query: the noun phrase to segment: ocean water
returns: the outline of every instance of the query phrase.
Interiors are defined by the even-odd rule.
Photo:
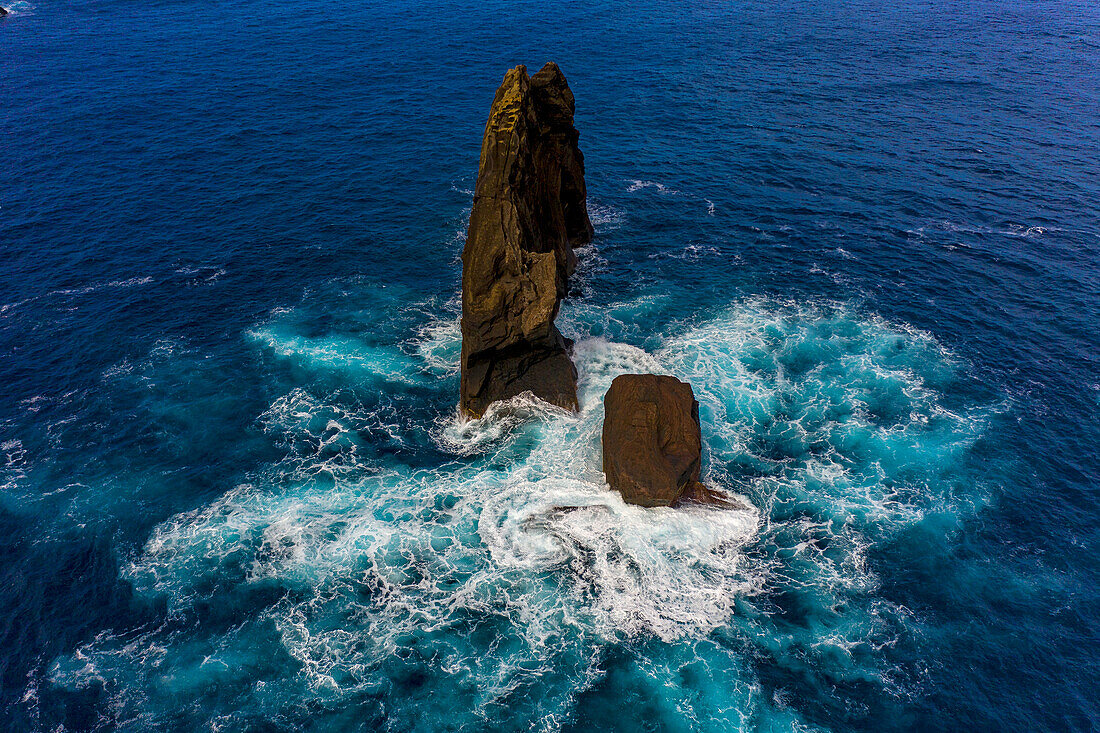
[[[0,727],[14,731],[891,731],[1090,731],[1100,726],[1100,502],[1100,7],[1076,2],[529,3],[234,3],[19,0],[0,27]],[[595,230],[558,323],[576,343],[582,407],[575,416],[520,398],[471,423],[456,416],[460,259],[487,107],[507,67],[558,61],[575,92]],[[690,380],[701,404],[705,481],[743,500],[747,511],[637,509],[606,489],[599,469],[601,397],[615,374],[645,369]]]

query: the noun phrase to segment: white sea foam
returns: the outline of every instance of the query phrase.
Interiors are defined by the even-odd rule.
[[[1050,228],[1037,225],[1027,225],[1010,223],[1003,227],[992,227],[979,225],[961,224],[948,221],[942,221],[941,226],[945,231],[980,234],[993,234],[1025,238],[1032,238],[1041,236],[1050,231],[1062,231],[1058,227]]]
[[[590,220],[596,231],[598,233],[617,228],[622,222],[624,218],[624,213],[619,209],[615,207],[594,202],[590,200],[587,205]]]
[[[421,328],[414,342],[414,352],[423,362],[424,368],[433,375],[440,376],[456,375],[459,371],[459,360],[461,348],[460,322],[457,316],[446,318],[434,318]]]
[[[36,7],[30,3],[23,0],[16,0],[9,5],[4,6],[10,16],[27,15],[32,14]]]
[[[642,660],[688,719],[751,725],[750,711],[770,707],[751,678],[751,659],[709,640],[719,627],[781,664],[820,664],[833,679],[891,681],[855,650],[892,644],[908,613],[876,596],[878,581],[867,557],[875,542],[919,520],[926,507],[942,508],[953,498],[934,482],[947,457],[965,449],[980,431],[980,416],[948,410],[929,383],[954,368],[951,357],[927,334],[834,307],[749,300],[713,318],[667,335],[656,352],[593,337],[577,341],[580,411],[574,415],[524,396],[494,406],[481,421],[443,414],[431,435],[455,460],[424,469],[360,456],[361,424],[391,422],[390,413],[337,403],[298,387],[274,402],[260,421],[286,456],[210,504],[162,523],[124,573],[139,594],[166,598],[175,625],[128,639],[102,635],[50,669],[53,681],[76,688],[103,679],[122,718],[153,720],[161,697],[169,708],[219,685],[242,684],[242,704],[267,710],[305,699],[327,703],[382,696],[391,723],[409,727],[426,712],[464,711],[484,726],[515,714],[524,727],[554,729],[582,689],[600,676],[601,651],[612,640],[657,639],[664,656]],[[747,502],[750,510],[644,509],[627,505],[605,486],[600,464],[601,399],[616,374],[648,371],[674,374],[694,385],[707,446],[704,481]],[[252,336],[267,349],[310,369],[361,369],[360,358],[376,363],[375,352],[352,340],[305,340],[261,328]],[[420,372],[454,375],[458,334],[453,319],[429,324],[391,369],[395,375]],[[280,594],[214,639],[194,636],[194,621],[212,607],[248,609],[250,594],[277,587]],[[775,632],[767,614],[740,611],[773,591],[798,597],[810,621]],[[715,698],[693,687],[672,693],[681,669],[714,658],[723,693]],[[385,690],[409,668],[454,692],[451,697]],[[273,670],[264,686],[243,685],[274,651],[295,661]],[[800,728],[797,716],[780,714],[786,728]],[[231,728],[235,713],[220,711]]]
[[[941,221],[933,227],[948,232],[970,234],[987,234],[1025,238],[1036,238],[1051,232],[1066,231],[1060,227],[1047,227],[1039,225],[1031,225],[1011,223],[1001,227],[996,227],[947,221]],[[924,226],[906,230],[909,235],[919,238],[923,238],[928,228]]]
[[[32,413],[36,413],[40,411],[44,404],[49,402],[49,398],[45,395],[33,395],[35,396],[20,400],[20,406]]]
[[[20,307],[34,300],[34,298],[33,298],[0,305],[0,316],[5,317],[12,314]]]
[[[715,247],[696,244],[689,244],[681,250],[677,252],[662,252],[649,255],[649,259],[675,259],[689,261],[696,261],[705,257],[720,255],[721,251]]]
[[[3,461],[0,465],[0,499],[7,498],[3,496],[9,494],[18,495],[18,490],[21,483],[26,477],[28,467],[27,452],[21,440],[16,438],[11,438],[0,443],[0,451],[3,455]]]
[[[475,193],[474,189],[470,187],[469,181],[462,181],[460,182],[452,181],[450,185],[450,190],[454,191],[463,195],[472,197]]]
[[[627,188],[627,192],[634,192],[645,189],[653,189],[663,194],[680,194],[678,190],[670,188],[661,183],[647,180],[631,179]]]
[[[511,435],[514,431],[528,426],[535,420],[569,415],[563,409],[539,399],[528,391],[510,399],[492,403],[481,418],[472,419],[462,415],[456,407],[454,412],[442,415],[432,431],[432,436],[443,450],[459,455],[482,455]]]
[[[4,452],[6,467],[11,467],[24,463],[26,452],[21,441],[17,439],[12,439],[3,442],[0,446],[0,451]]]
[[[48,294],[52,295],[65,295],[69,296],[90,294],[96,292],[109,289],[129,288],[152,283],[154,278],[150,276],[135,277],[124,280],[118,280],[92,284],[77,288],[53,290]]]
[[[175,273],[190,277],[196,276],[195,281],[202,284],[207,284],[215,282],[227,273],[226,268],[219,266],[183,266],[175,269]]]
[[[146,276],[92,284],[76,288],[60,289],[50,291],[44,296],[37,296],[18,301],[0,305],[0,317],[7,317],[23,306],[36,301],[42,297],[55,296],[64,296],[69,297],[86,295],[105,290],[130,288],[153,283],[154,277]],[[73,306],[64,309],[68,312],[73,312],[77,309]]]
[[[816,263],[812,263],[809,272],[812,274],[820,275],[828,279],[837,284],[842,284],[848,281],[847,279],[843,274],[825,269]]]
[[[415,361],[397,346],[373,346],[348,336],[335,336],[311,338],[288,332],[270,326],[251,331],[247,334],[250,339],[262,346],[275,356],[289,360],[295,364],[309,369],[342,372],[356,378],[411,384],[421,380]]]

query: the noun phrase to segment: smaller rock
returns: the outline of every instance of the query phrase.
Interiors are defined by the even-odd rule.
[[[671,376],[644,374],[629,374],[616,377],[604,399],[605,417],[602,436],[604,473],[611,488],[620,492],[627,503],[648,507],[665,506],[688,502],[739,506],[699,483],[701,460],[701,433],[698,408],[691,386]]]
[[[1,6],[0,7],[0,17],[2,17],[8,14],[8,13],[7,9]]]

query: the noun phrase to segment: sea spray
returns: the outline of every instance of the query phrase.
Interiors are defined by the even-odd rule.
[[[1097,579],[1100,305],[1097,13],[1087,2],[1066,13],[1036,3],[890,3],[860,15],[847,3],[557,3],[552,18],[541,3],[438,4],[423,14],[395,2],[289,4],[39,3],[0,23],[4,47],[5,165],[0,166],[0,447],[2,730],[669,730],[1089,730],[1100,719]],[[593,630],[607,592],[578,627],[530,611],[536,580],[583,588],[577,576],[619,537],[596,522],[630,524],[609,502],[588,513],[542,510],[540,494],[596,498],[590,471],[556,488],[535,478],[531,456],[562,416],[525,406],[505,428],[454,421],[458,340],[420,330],[457,326],[456,291],[488,101],[505,63],[544,61],[550,52],[574,82],[596,240],[585,249],[557,322],[580,350],[601,342],[641,349],[666,372],[703,384],[704,474],[755,507],[756,528],[732,553],[747,587],[734,593],[732,614],[714,629],[620,613],[623,632],[609,641]],[[473,608],[467,577],[491,567],[515,580],[509,615]],[[431,608],[400,637],[395,608],[438,586],[455,610]],[[526,618],[551,637],[527,654]],[[534,573],[521,565],[581,557]],[[606,568],[629,564],[615,547]]]
[[[960,366],[930,335],[838,307],[747,300],[712,319],[672,330],[654,352],[601,338],[584,338],[575,345],[582,407],[576,415],[523,396],[495,405],[487,417],[472,422],[446,410],[428,431],[446,461],[420,469],[362,449],[365,425],[386,424],[392,441],[419,441],[384,405],[342,404],[297,387],[273,403],[260,422],[285,456],[214,502],[163,523],[123,573],[142,597],[164,599],[170,612],[163,626],[123,637],[105,633],[52,667],[52,680],[69,688],[103,685],[121,722],[137,728],[170,711],[197,710],[191,724],[237,727],[275,715],[290,721],[321,715],[337,722],[349,701],[402,730],[450,719],[455,730],[488,726],[558,729],[586,690],[636,679],[670,696],[668,711],[711,729],[753,728],[775,720],[802,725],[783,699],[768,697],[757,678],[756,655],[822,684],[872,684],[888,695],[905,694],[880,653],[912,629],[911,612],[884,599],[867,553],[931,509],[964,511],[949,464],[980,434],[985,412],[948,406],[944,392]],[[752,504],[747,511],[646,509],[626,505],[603,482],[598,452],[603,393],[617,373],[664,370],[692,382],[700,403],[706,454],[703,480]],[[399,390],[435,373],[441,390],[452,388],[456,330],[445,317],[403,346],[363,349],[344,339],[328,339],[317,349],[291,332],[257,331],[257,343],[307,370],[352,369]],[[615,661],[623,645],[633,650],[625,668]],[[714,674],[733,675],[718,691]],[[214,699],[200,709],[180,702]]]

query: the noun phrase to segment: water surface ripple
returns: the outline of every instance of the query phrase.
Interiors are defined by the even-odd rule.
[[[1087,3],[848,3],[538,4],[231,3],[14,2],[0,27],[3,52],[0,184],[0,709],[5,730],[716,731],[1093,730],[1097,725],[1100,568],[1096,559],[1100,436],[1100,80],[1100,10]],[[575,91],[597,240],[585,250],[559,325],[575,341],[583,409],[575,416],[520,397],[469,423],[456,418],[459,262],[487,108],[506,67],[558,61]],[[641,509],[603,488],[599,442],[603,392],[617,373],[666,371],[692,382],[701,405],[705,481],[742,499],[748,511]]]

